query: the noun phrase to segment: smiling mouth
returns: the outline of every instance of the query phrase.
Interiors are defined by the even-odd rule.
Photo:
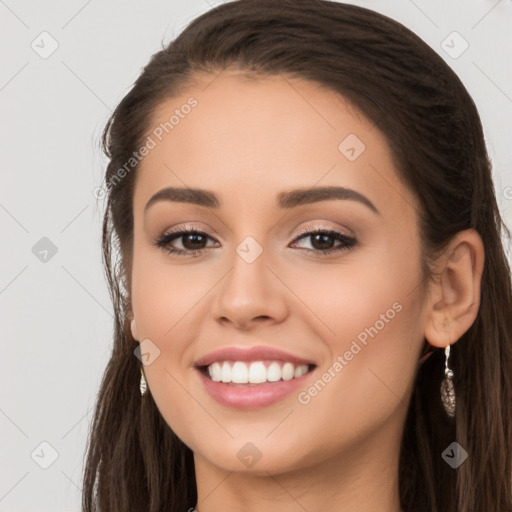
[[[313,364],[296,364],[289,362],[278,360],[264,360],[248,362],[244,361],[217,361],[212,364],[198,367],[203,374],[212,381],[226,384],[231,386],[240,387],[246,387],[266,385],[278,382],[294,380],[303,376],[311,372],[317,366]]]

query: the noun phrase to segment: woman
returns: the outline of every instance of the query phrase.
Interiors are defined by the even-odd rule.
[[[490,164],[476,107],[458,77],[430,47],[399,23],[365,8],[320,0],[238,1],[219,6],[194,20],[175,41],[154,55],[109,121],[102,140],[110,161],[105,176],[108,198],[103,227],[104,260],[116,314],[113,354],[103,377],[90,437],[84,483],[83,511],[220,511],[224,510],[436,512],[512,511],[511,416],[512,341],[508,321],[512,316],[510,273],[501,240],[502,222],[493,189]]]

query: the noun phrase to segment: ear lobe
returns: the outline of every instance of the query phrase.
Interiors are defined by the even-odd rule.
[[[441,347],[445,347],[453,343],[458,340],[453,337],[452,333],[453,331],[453,324],[446,317],[443,317],[443,313],[438,311],[433,311],[429,317],[425,326],[424,335],[429,344],[437,348]],[[451,328],[449,327],[451,323]]]
[[[480,303],[480,292],[485,253],[482,240],[477,231],[473,229],[468,229],[457,234],[443,255],[439,258],[441,271],[436,274],[436,279],[429,288],[429,310],[425,327],[425,337],[432,346],[439,347],[445,347],[456,342],[471,326],[476,319]]]
[[[131,321],[130,328],[131,326],[131,332],[133,337],[136,341],[140,341],[138,339],[138,334],[136,324],[136,322],[134,318]]]

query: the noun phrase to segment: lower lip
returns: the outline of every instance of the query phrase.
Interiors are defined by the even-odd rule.
[[[313,373],[314,369],[302,376],[288,381],[281,380],[276,382],[268,382],[256,385],[231,385],[221,382],[216,382],[207,377],[200,369],[196,369],[207,391],[213,399],[225,406],[240,409],[253,409],[271,405],[283,399],[304,385],[304,381]]]

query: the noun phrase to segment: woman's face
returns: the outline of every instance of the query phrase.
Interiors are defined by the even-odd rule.
[[[142,343],[148,388],[166,422],[194,453],[196,461],[228,470],[278,473],[314,466],[333,458],[397,453],[407,406],[424,337],[425,298],[421,292],[420,246],[416,200],[398,179],[386,141],[376,126],[358,114],[338,95],[311,82],[270,78],[254,81],[226,71],[161,104],[152,120],[134,191],[134,245],[132,275],[133,336]],[[156,245],[158,239],[183,227],[200,233],[164,238],[165,247]],[[311,194],[326,187],[350,189],[346,192]],[[210,362],[213,380],[196,365]],[[158,193],[172,186],[182,193],[163,193],[151,200]],[[271,349],[281,353],[259,352],[252,349]],[[221,349],[234,349],[227,352],[210,355]]]

